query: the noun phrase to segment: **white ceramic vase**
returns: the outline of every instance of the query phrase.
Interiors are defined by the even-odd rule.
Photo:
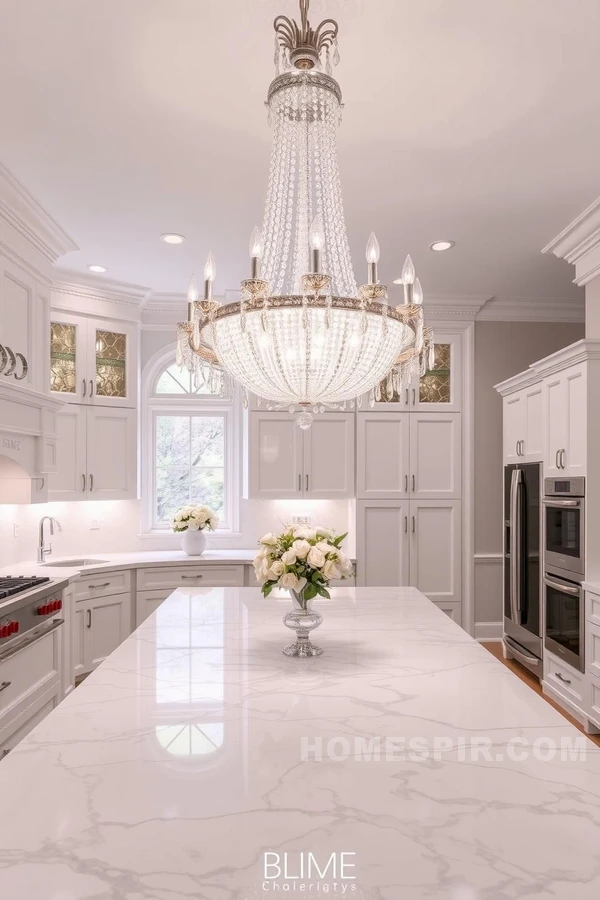
[[[182,548],[188,556],[201,556],[204,552],[206,548],[206,536],[204,531],[200,530],[194,531],[188,529],[183,533],[182,542]]]

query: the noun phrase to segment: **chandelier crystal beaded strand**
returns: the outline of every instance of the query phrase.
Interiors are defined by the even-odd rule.
[[[300,0],[300,23],[280,15],[275,21],[275,61],[277,74],[268,91],[269,121],[274,133],[266,206],[262,231],[255,227],[250,240],[251,276],[242,282],[239,302],[220,304],[211,297],[216,268],[211,254],[206,264],[204,299],[200,300],[193,279],[188,290],[188,321],[179,325],[177,361],[194,373],[197,386],[207,383],[213,391],[226,392],[232,377],[249,391],[273,408],[299,411],[298,425],[308,429],[314,413],[348,404],[370,392],[372,400],[398,390],[431,354],[432,336],[423,323],[422,294],[409,256],[404,268],[404,303],[395,308],[389,306],[387,288],[378,281],[379,244],[373,233],[367,244],[368,283],[358,288],[354,276],[345,224],[337,150],[337,130],[341,120],[342,94],[331,68],[339,62],[337,22],[329,18],[313,29],[308,18],[309,0]]]

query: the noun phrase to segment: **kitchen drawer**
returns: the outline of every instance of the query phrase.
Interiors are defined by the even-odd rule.
[[[600,727],[600,677],[592,675],[589,678],[589,704],[587,712],[589,718],[596,726]]]
[[[585,649],[586,671],[592,676],[600,677],[600,625],[593,624],[592,622],[586,622],[586,644]]]
[[[137,573],[137,591],[144,591],[160,590],[164,588],[174,590],[179,587],[199,586],[203,587],[222,586],[244,586],[244,566],[211,566],[209,565],[197,564],[180,567],[156,567],[139,569]]]
[[[61,678],[61,634],[64,624],[17,652],[4,661],[0,662],[0,729],[24,708],[29,705],[44,692],[55,686],[60,690]]]
[[[586,621],[594,624],[600,626],[600,596],[591,592],[586,592]]]
[[[93,598],[130,592],[131,588],[131,570],[115,571],[100,572],[96,574],[84,575],[74,583],[74,596],[76,602]]]
[[[56,708],[60,701],[60,693],[58,685],[47,691],[24,709],[4,726],[0,725],[0,760],[18,745],[46,716]]]
[[[585,689],[585,676],[546,651],[544,657],[545,670],[544,679],[548,685],[570,703],[581,709],[584,705]]]

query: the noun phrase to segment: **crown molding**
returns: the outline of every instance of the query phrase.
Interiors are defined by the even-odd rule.
[[[476,317],[476,321],[546,322],[585,323],[585,298],[582,292],[582,296],[574,299],[522,298],[510,298],[492,297],[482,308]]]
[[[544,378],[577,364],[589,361],[600,362],[600,340],[583,339],[557,351],[546,357],[531,364],[527,370],[512,377],[496,385],[495,390],[503,396],[513,393],[521,389],[540,382]]]
[[[62,269],[54,267],[53,272],[53,292],[71,295],[90,300],[104,301],[108,300],[114,303],[121,304],[138,308],[142,307],[151,290],[147,287],[109,279],[102,277]]]
[[[10,172],[5,166],[0,163],[0,218],[27,240],[27,242],[47,260],[52,263],[66,253],[79,249],[73,240],[15,177]]]
[[[600,274],[600,198],[598,198],[577,217],[556,237],[543,248],[542,253],[552,253],[560,259],[564,259],[575,266],[576,274],[575,283],[583,287]]]

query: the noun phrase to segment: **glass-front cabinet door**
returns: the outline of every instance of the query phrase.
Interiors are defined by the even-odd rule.
[[[114,323],[57,313],[51,315],[50,334],[50,387],[52,392],[72,402],[94,405],[134,407],[136,388],[135,366],[137,357],[135,328],[123,323]]]
[[[441,411],[451,412],[460,411],[462,395],[462,335],[458,333],[437,332],[434,328],[435,338],[435,351],[433,364],[422,377],[416,377],[399,393],[394,389],[391,393],[385,380],[375,392],[375,405],[371,405],[369,395],[363,397],[362,410],[396,411],[394,412],[416,410],[437,412]]]

